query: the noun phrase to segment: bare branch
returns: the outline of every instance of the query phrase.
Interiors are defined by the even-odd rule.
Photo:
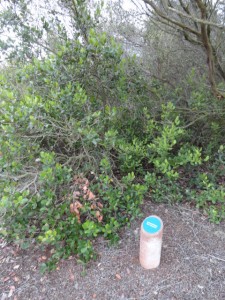
[[[171,18],[164,14],[153,2],[154,1],[148,0],[143,0],[145,3],[151,6],[156,14],[163,19],[175,25],[180,28],[193,34],[200,37],[201,35],[201,33],[190,27],[183,23],[179,22],[178,21]]]
[[[170,11],[175,13],[183,17],[190,19],[195,22],[201,24],[209,25],[217,28],[223,30],[225,30],[225,26],[221,25],[220,25],[216,23],[201,19],[197,18],[196,18],[192,15],[186,14],[176,9],[169,7],[168,6],[168,10],[170,10]]]
[[[224,77],[225,73],[221,66],[217,53],[213,44],[214,42],[211,38],[211,29],[218,30],[223,33],[225,29],[225,25],[210,21],[213,14],[217,15],[216,6],[219,2],[214,3],[201,0],[190,0],[190,7],[182,0],[176,2],[178,6],[174,6],[172,2],[168,0],[152,1],[154,0],[143,0],[144,3],[152,9],[151,14],[158,17],[159,22],[163,23],[166,25],[172,25],[183,34],[184,38],[192,44],[199,45],[205,52],[207,56],[207,61],[209,80],[213,94],[220,99],[225,97],[220,91],[219,93],[216,83],[216,71],[225,81]],[[193,23],[189,24],[191,20]]]

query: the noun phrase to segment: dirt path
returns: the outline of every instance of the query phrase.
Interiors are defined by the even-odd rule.
[[[34,250],[18,253],[12,248],[2,242],[0,250],[0,261],[1,265],[0,276],[0,299],[26,300],[71,299],[87,300],[91,299],[110,300],[130,299],[145,300],[184,300],[194,299],[215,300],[225,300],[225,224],[215,225],[209,224],[207,220],[198,213],[182,206],[154,205],[150,203],[145,205],[145,216],[156,214],[161,217],[164,222],[164,235],[161,265],[157,270],[147,271],[141,268],[138,261],[139,241],[139,231],[141,220],[134,222],[131,227],[124,230],[122,239],[118,246],[108,248],[106,242],[102,241],[97,245],[100,256],[96,262],[91,262],[85,269],[75,262],[74,258],[61,263],[58,271],[42,276],[38,270],[38,260],[40,253]]]

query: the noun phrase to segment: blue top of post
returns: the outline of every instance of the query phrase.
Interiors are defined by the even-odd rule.
[[[160,231],[162,227],[162,223],[161,219],[155,216],[150,216],[145,219],[144,219],[143,223],[143,227],[144,231],[150,234],[154,234]]]

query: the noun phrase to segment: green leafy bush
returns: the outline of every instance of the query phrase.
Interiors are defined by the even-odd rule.
[[[135,181],[135,176],[127,170],[120,180],[115,180],[112,169],[114,153],[119,140],[123,139],[122,130],[124,113],[129,117],[126,99],[129,94],[128,81],[124,68],[124,61],[120,47],[112,39],[108,41],[104,35],[99,35],[90,30],[89,45],[84,46],[78,42],[74,45],[62,46],[58,54],[42,61],[35,59],[33,63],[17,69],[14,74],[1,75],[0,90],[0,107],[1,111],[0,122],[0,142],[1,198],[0,202],[2,223],[1,233],[8,239],[26,248],[32,240],[51,248],[51,258],[43,270],[47,267],[51,269],[61,257],[67,257],[73,253],[77,254],[81,260],[86,261],[95,256],[92,242],[100,233],[108,239],[117,240],[117,230],[140,213],[140,205],[147,188]],[[81,193],[76,175],[82,178],[95,176],[92,184],[88,178],[88,189],[90,198],[84,193],[77,198],[74,193]],[[119,111],[114,105],[119,102],[124,104]],[[110,91],[106,98],[104,83]],[[95,78],[100,76],[101,80]]]
[[[197,182],[198,182],[199,188],[197,189],[192,189],[187,191],[187,195],[190,199],[196,203],[197,208],[203,209],[203,210],[209,217],[210,221],[217,223],[218,223],[225,218],[225,190],[223,185],[214,183],[213,182],[209,180],[209,176],[205,173],[201,173]]]

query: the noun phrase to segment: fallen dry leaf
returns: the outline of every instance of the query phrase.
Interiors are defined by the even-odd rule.
[[[121,278],[120,274],[116,274],[115,277],[119,280],[121,280]]]
[[[100,212],[98,211],[96,211],[95,216],[98,218],[100,216]]]
[[[75,202],[70,204],[70,212],[78,216],[80,215],[79,209],[83,207],[83,206],[79,201],[75,201]]]
[[[91,209],[95,210],[97,207],[95,204],[92,204],[91,207]]]
[[[90,200],[94,200],[95,199],[95,195],[88,189],[87,193],[86,196],[87,194],[87,199]]]
[[[20,281],[19,277],[16,276],[12,279],[16,282],[19,282]]]
[[[79,201],[75,201],[74,205],[75,203],[75,205],[78,209],[83,207],[83,206]]]
[[[96,211],[95,215],[98,220],[98,222],[102,222],[103,218],[103,217],[99,211]]]
[[[69,280],[73,282],[75,279],[75,277],[71,269],[69,271],[70,273]]]
[[[46,256],[42,256],[38,258],[38,262],[42,262],[48,259],[47,258]]]
[[[101,215],[97,218],[99,220],[97,221],[101,223],[103,219],[103,216]]]
[[[92,297],[94,299],[96,299],[97,295],[94,293]]]
[[[70,274],[70,281],[74,282],[75,278],[76,277],[72,274]]]
[[[84,185],[82,189],[84,193],[86,193],[88,189],[89,188],[85,185],[85,187]]]
[[[98,207],[101,209],[103,208],[103,204],[101,202],[97,202]]]
[[[78,197],[82,194],[78,191],[74,191],[73,196],[75,199],[80,198]]]
[[[71,203],[70,206],[70,212],[73,214],[79,215],[79,212],[77,208],[74,203]]]
[[[4,278],[3,278],[2,282],[5,282],[9,280],[10,278],[11,277],[6,277]]]
[[[76,175],[75,177],[74,175],[74,183],[78,185],[87,185],[88,187],[89,183],[89,182],[87,178],[81,177]]]

